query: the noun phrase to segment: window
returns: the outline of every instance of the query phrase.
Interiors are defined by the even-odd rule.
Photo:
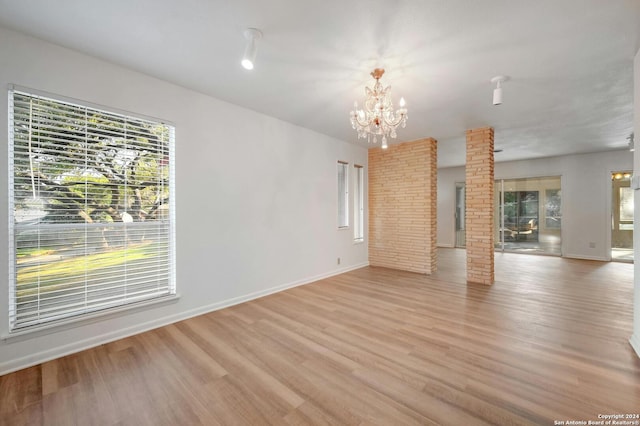
[[[349,226],[348,191],[348,163],[338,161],[338,175],[337,173],[338,181],[338,228],[345,228]]]
[[[496,250],[557,255],[561,255],[561,230],[562,224],[561,201],[561,176],[548,176],[516,179],[496,180],[494,188],[495,205],[494,228],[495,246]]]
[[[621,223],[620,229],[633,230],[634,210],[634,190],[630,187],[619,187],[619,218],[620,222],[625,222],[623,227]]]
[[[561,189],[545,189],[545,223],[547,228],[552,229],[561,229],[561,221],[562,217],[561,212]]]
[[[355,178],[354,193],[354,241],[360,242],[364,240],[364,167],[359,165],[354,165]]]
[[[10,175],[9,179],[10,233],[9,245],[10,255],[10,331],[17,331],[63,319],[91,314],[98,311],[175,294],[175,288],[173,127],[158,121],[110,112],[68,101],[14,89],[9,94]]]

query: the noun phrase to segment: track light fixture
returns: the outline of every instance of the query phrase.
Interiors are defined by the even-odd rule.
[[[629,151],[633,152],[635,150],[634,143],[634,133],[632,132],[627,139],[628,139],[629,142],[628,143]]]
[[[244,68],[251,71],[254,67],[255,59],[257,51],[256,41],[262,37],[262,33],[260,30],[253,28],[248,28],[244,31],[244,35],[247,41],[243,57],[241,63]]]
[[[509,80],[509,76],[496,76],[489,80],[493,83],[497,85],[493,92],[493,105],[500,105],[503,101],[503,97],[501,84]]]

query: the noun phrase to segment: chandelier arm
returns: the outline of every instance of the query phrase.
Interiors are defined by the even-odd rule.
[[[365,137],[370,141],[370,137],[374,135],[374,144],[376,135],[383,137],[383,145],[386,145],[386,137],[396,138],[396,130],[401,124],[404,128],[407,118],[407,110],[404,106],[404,99],[400,100],[400,109],[393,111],[393,105],[390,92],[391,86],[384,88],[379,80],[385,70],[377,69],[371,74],[376,80],[372,90],[369,86],[365,88],[366,97],[363,109],[357,110],[357,103],[355,103],[356,111],[352,111],[351,116],[351,123],[353,127],[358,133],[358,138]]]
[[[361,122],[359,118],[359,116],[356,112],[355,117],[352,117],[353,120],[361,127],[366,127],[370,124],[370,120],[367,120],[365,117],[365,121]]]
[[[405,113],[400,115],[395,120],[391,121],[387,120],[387,118],[383,116],[382,118],[386,126],[394,127],[398,127],[406,117]]]

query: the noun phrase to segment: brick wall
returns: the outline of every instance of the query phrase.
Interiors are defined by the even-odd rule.
[[[466,230],[467,278],[468,282],[490,285],[494,282],[494,134],[493,128],[487,127],[469,130],[466,133]]]
[[[369,177],[369,261],[371,265],[429,274],[436,270],[437,155],[437,140],[430,138],[417,141],[391,145],[385,150],[378,148],[370,148],[368,157]]]

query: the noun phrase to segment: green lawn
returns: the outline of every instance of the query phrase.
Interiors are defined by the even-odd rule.
[[[39,256],[51,254],[56,251],[52,248],[31,248],[27,249],[18,249],[17,253],[16,255],[17,259],[22,259]]]
[[[125,249],[117,249],[89,255],[71,257],[19,268],[17,274],[17,294],[19,298],[63,289],[73,287],[75,283],[84,281],[85,274],[97,276],[102,270],[108,278],[108,269],[115,266],[139,262],[143,260],[152,258],[162,251],[158,244],[150,242],[140,243],[141,244],[131,245]],[[56,250],[41,249],[27,255],[31,257],[57,255]]]

